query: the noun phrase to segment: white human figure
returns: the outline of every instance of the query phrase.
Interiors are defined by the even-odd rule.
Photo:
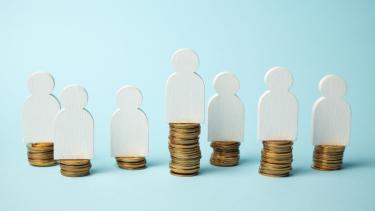
[[[349,143],[351,126],[351,110],[350,106],[344,99],[347,89],[346,83],[343,79],[338,76],[332,75],[327,75],[321,79],[319,86],[320,91],[322,96],[316,101],[313,107],[313,145],[346,145]]]
[[[217,94],[216,94],[210,99],[208,107],[208,142],[217,141],[231,141],[242,142],[244,135],[244,121],[245,123],[244,114],[245,111],[243,103],[236,93],[240,87],[240,83],[234,74],[226,72],[222,72],[217,75],[214,80],[214,87]]]
[[[53,122],[56,115],[60,109],[60,105],[58,100],[52,93],[55,83],[53,77],[48,73],[43,73],[40,72],[32,74],[28,82],[28,87],[31,94],[27,99],[24,105],[23,112],[23,139],[25,143],[53,143]]]
[[[167,96],[166,109],[167,107],[167,120],[171,123],[202,123],[204,120],[204,83],[201,77],[196,72],[199,65],[199,59],[197,54],[192,49],[181,49],[176,51],[172,57],[172,64],[175,71],[168,79],[166,88]]]
[[[296,98],[289,90],[293,82],[293,78],[289,71],[285,68],[279,67],[274,67],[267,72],[265,76],[265,82],[268,88],[268,89],[260,98],[258,104],[258,140],[288,140],[292,141],[296,139],[298,127],[298,103]]]
[[[144,157],[148,155],[148,143],[149,141],[148,120],[146,115],[140,107],[142,103],[142,96],[141,92],[138,88],[131,86],[125,86],[118,91],[117,98],[118,109],[114,112],[112,116],[111,131],[111,151],[113,157],[126,157],[139,156]]]
[[[92,159],[93,157],[94,121],[90,113],[85,108],[88,102],[88,96],[86,91],[83,87],[76,85],[72,85],[65,87],[60,97],[62,108],[55,118],[54,127],[55,125],[55,148],[54,155],[56,159]]]

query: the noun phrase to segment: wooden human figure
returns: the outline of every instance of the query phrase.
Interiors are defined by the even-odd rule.
[[[313,168],[321,170],[336,170],[341,169],[342,161],[345,147],[348,143],[349,145],[351,125],[351,110],[350,105],[346,102],[344,98],[346,94],[347,88],[346,82],[338,76],[334,75],[327,75],[321,79],[319,86],[320,91],[322,96],[316,101],[313,107],[313,145],[315,146],[314,155],[314,161]]]
[[[112,114],[111,133],[111,146],[112,156],[115,157],[120,168],[127,169],[138,169],[145,168],[146,164],[145,158],[148,154],[149,137],[148,120],[146,115],[140,107],[142,103],[142,94],[140,90],[133,86],[125,86],[118,91],[117,100],[118,109]]]
[[[214,86],[216,93],[210,100],[208,106],[208,140],[211,144],[214,150],[210,160],[211,164],[219,166],[233,166],[238,164],[239,160],[239,144],[243,141],[244,133],[244,125],[245,121],[244,117],[245,109],[241,100],[236,94],[240,87],[240,82],[234,74],[226,72],[222,72],[217,75],[214,80]]]
[[[171,154],[170,171],[171,175],[184,176],[194,176],[199,174],[200,162],[201,154],[199,146],[200,124],[204,121],[204,83],[201,77],[196,72],[199,65],[199,59],[197,54],[191,49],[180,49],[175,52],[172,57],[172,65],[175,71],[167,80],[166,91],[166,109],[167,119],[169,122],[170,131],[169,138],[169,149]]]
[[[274,67],[267,72],[265,76],[265,82],[268,88],[268,90],[260,97],[258,105],[258,139],[263,141],[264,148],[272,150],[263,150],[260,172],[261,174],[275,176],[288,176],[291,169],[291,157],[292,145],[297,136],[298,120],[298,103],[296,98],[289,90],[293,82],[293,78],[289,71],[285,68],[279,67]],[[267,159],[275,154],[278,154],[278,156],[286,158],[285,165],[287,168],[277,171],[269,170],[282,167],[279,166],[272,165],[275,161]],[[282,154],[285,152],[289,152],[286,154]]]
[[[62,108],[56,117],[54,123],[55,131],[54,135],[55,139],[55,158],[60,160],[61,168],[61,173],[65,176],[84,176],[88,175],[91,166],[90,161],[93,157],[94,126],[94,121],[90,113],[85,108],[88,102],[88,96],[87,92],[83,87],[76,85],[72,85],[65,87],[60,97]],[[81,172],[76,170],[74,171],[70,171],[72,167],[82,168]]]
[[[53,156],[53,121],[60,108],[60,104],[57,98],[52,94],[55,84],[54,79],[51,74],[47,73],[39,72],[32,74],[28,82],[28,87],[31,94],[27,99],[24,105],[23,112],[23,140],[28,146],[28,156],[30,164],[36,166],[50,166],[55,164]],[[39,158],[43,156],[43,160]]]
[[[320,83],[319,88],[322,96],[316,101],[313,107],[313,145],[346,145],[349,143],[351,126],[351,110],[350,105],[346,102],[344,98],[346,94],[347,87],[346,83],[343,79],[338,76],[334,75],[328,75],[323,77]]]
[[[199,59],[197,54],[191,49],[181,49],[176,51],[172,57],[172,65],[175,71],[168,79],[166,88],[167,96],[167,118],[170,123],[202,123],[204,120],[204,83],[201,77],[196,72],[199,65]]]
[[[258,140],[295,140],[297,136],[298,124],[298,103],[296,98],[289,90],[293,82],[293,78],[289,71],[285,68],[279,67],[274,67],[267,72],[265,76],[265,82],[268,88],[268,90],[260,97],[258,105]]]

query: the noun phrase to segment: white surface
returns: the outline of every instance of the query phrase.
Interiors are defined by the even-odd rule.
[[[61,111],[57,115],[55,121],[55,138],[54,155],[55,159],[93,159],[93,154],[94,122],[92,116],[85,108],[88,101],[88,96],[86,90],[82,87],[76,85],[72,85],[65,88],[64,89],[60,97],[62,107]]]
[[[268,89],[260,98],[258,104],[258,140],[289,140],[293,141],[296,140],[298,127],[298,103],[296,98],[289,90],[293,82],[293,77],[286,68],[278,67],[274,67],[267,72],[265,76],[265,82],[268,88]]]
[[[346,145],[349,143],[351,126],[351,109],[349,104],[343,99],[346,94],[346,82],[341,78],[337,76],[333,75],[324,76],[320,82],[319,88],[322,96],[316,102],[313,107],[313,144],[316,145],[332,144],[333,145]]]
[[[196,72],[199,65],[199,59],[197,54],[192,49],[181,49],[176,51],[172,57],[172,64],[175,71],[167,80],[166,93],[166,106],[167,120],[171,123],[200,123],[204,122],[204,83],[201,77]]]
[[[25,143],[37,143],[53,142],[53,122],[56,115],[60,109],[60,105],[58,100],[52,93],[55,83],[53,77],[48,73],[41,73],[33,73],[28,82],[28,87],[31,94],[27,99],[24,105],[22,117],[23,131],[23,139]]]
[[[242,142],[244,135],[244,128],[245,118],[244,120],[245,111],[244,106],[241,100],[236,94],[240,87],[240,83],[234,74],[226,72],[222,72],[217,75],[214,80],[214,86],[216,93],[210,100],[208,106],[208,141],[233,141]]]
[[[118,91],[117,98],[118,109],[114,112],[112,116],[111,129],[111,152],[113,157],[136,156],[148,156],[149,137],[148,122],[147,117],[140,107],[142,103],[142,94],[140,90],[135,87],[131,86],[125,86]]]

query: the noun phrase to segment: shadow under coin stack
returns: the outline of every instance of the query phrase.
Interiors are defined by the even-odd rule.
[[[66,159],[62,159],[64,160],[60,160],[61,173],[63,176],[72,177],[79,177],[86,176],[90,174],[91,165],[90,160],[86,159],[72,159],[70,160]]]
[[[145,157],[116,157],[117,165],[118,163],[119,168],[129,170],[138,170],[145,169],[146,167],[146,161]]]
[[[54,159],[54,151],[53,147],[54,147],[53,143],[32,143],[27,145],[28,153],[28,160],[29,162],[32,166],[45,167],[56,165],[57,163]]]
[[[170,170],[170,174],[178,176],[194,176],[199,174],[201,154],[199,143],[200,128],[200,124],[192,123],[170,123],[169,150],[171,155]]]
[[[213,152],[211,156],[210,162],[212,165],[226,167],[234,166],[238,165],[240,158],[239,153],[240,155],[239,145],[240,147],[240,142],[230,141],[215,141],[211,143],[211,147],[213,148]]]
[[[260,174],[267,176],[284,177],[289,176],[290,172],[292,169],[292,163],[293,159],[292,154],[292,149],[293,141],[263,141],[263,147],[261,159],[261,163],[259,171]]]
[[[343,158],[345,147],[346,146],[336,145],[318,145],[314,147],[313,163],[312,168],[319,170],[327,171],[334,170],[338,170],[342,168]]]

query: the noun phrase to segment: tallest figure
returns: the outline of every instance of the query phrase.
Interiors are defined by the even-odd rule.
[[[169,142],[169,148],[171,155],[170,170],[171,174],[179,176],[193,176],[199,173],[201,153],[199,146],[200,125],[204,120],[204,83],[201,77],[196,72],[199,65],[199,59],[197,54],[191,49],[180,49],[175,52],[172,57],[172,65],[175,72],[168,78],[166,86],[166,108],[167,118],[170,127]]]

